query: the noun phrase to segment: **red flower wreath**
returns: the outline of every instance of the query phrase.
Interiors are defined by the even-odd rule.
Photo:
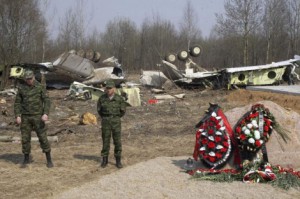
[[[238,141],[238,143],[239,147],[243,150],[254,152],[255,152],[261,148],[262,144],[267,142],[272,132],[275,119],[274,118],[267,108],[265,108],[263,104],[256,104],[252,106],[251,111],[245,114],[242,118],[237,124],[235,128],[235,136]]]
[[[196,140],[198,147],[199,145],[198,152],[199,156],[202,161],[210,166],[210,167],[215,168],[220,165],[226,162],[230,154],[231,150],[231,145],[230,138],[223,123],[223,119],[214,112],[213,111],[211,115],[207,120],[203,122],[199,128],[196,133]]]

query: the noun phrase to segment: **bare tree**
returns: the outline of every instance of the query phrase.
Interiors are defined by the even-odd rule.
[[[75,7],[73,8],[69,8],[64,17],[64,19],[60,19],[59,32],[58,39],[57,37],[57,42],[63,45],[65,51],[67,51],[74,48],[74,49],[78,50],[84,47],[85,31],[86,26],[84,8],[84,0],[76,0]]]
[[[114,20],[109,22],[106,27],[106,31],[102,34],[101,38],[102,42],[102,46],[105,51],[106,56],[114,56],[118,59],[121,64],[126,66],[128,68],[133,67],[137,51],[138,37],[138,32],[135,23],[128,19],[120,18],[115,18]]]
[[[45,21],[39,10],[38,1],[36,0],[13,1],[9,0],[0,0],[0,63],[5,65],[0,82],[0,90],[6,87],[9,74],[10,65],[19,63],[24,62],[36,62],[42,60],[42,41],[47,39],[45,28]]]
[[[180,36],[183,46],[181,47],[189,47],[190,43],[196,43],[201,37],[202,39],[202,34],[200,30],[197,26],[198,17],[190,1],[187,1],[186,6],[184,10],[182,21],[180,24],[180,28],[179,33],[180,31]]]
[[[289,39],[289,45],[288,56],[291,56],[299,52],[300,48],[300,0],[288,0],[289,14],[288,19],[289,17],[289,24],[288,22],[289,27],[288,31]]]
[[[243,46],[243,64],[246,65],[248,64],[248,52],[249,38],[250,34],[255,32],[261,24],[262,18],[262,5],[263,5],[261,0],[226,0],[224,7],[225,7],[225,16],[222,14],[217,15],[217,24],[216,29],[219,35],[225,37],[239,36],[242,38]]]
[[[287,5],[285,0],[266,0],[265,3],[265,11],[263,23],[263,28],[265,33],[266,41],[266,62],[269,63],[272,61],[274,61],[275,57],[280,57],[283,51],[285,42],[284,43],[286,37],[288,18],[288,12]],[[284,59],[285,57],[286,59],[286,53],[285,55]]]
[[[22,62],[30,60],[33,61],[37,61],[41,60],[41,57],[36,57],[36,53],[41,52],[42,45],[41,44],[41,39],[46,37],[46,26],[45,21],[39,10],[38,1],[36,0],[13,1],[9,0],[0,0],[0,61],[5,64],[9,64]]]
[[[162,62],[161,61],[167,53],[177,51],[179,46],[177,45],[178,39],[177,33],[174,26],[171,22],[162,20],[159,15],[153,16],[153,20],[145,19],[142,25],[141,32],[141,47],[139,59],[141,64],[138,64],[146,69],[157,69],[157,64]]]

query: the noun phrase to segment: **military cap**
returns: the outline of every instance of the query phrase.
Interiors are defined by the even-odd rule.
[[[34,77],[34,74],[32,70],[26,70],[24,74],[24,78],[26,79],[30,79]]]
[[[106,88],[111,88],[115,87],[115,85],[114,81],[110,80],[106,81],[105,84]]]

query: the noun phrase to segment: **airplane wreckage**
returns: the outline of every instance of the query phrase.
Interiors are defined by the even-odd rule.
[[[188,88],[202,87],[205,88],[214,88],[216,89],[224,87],[228,89],[247,86],[272,85],[279,85],[285,81],[291,83],[288,79],[294,77],[298,80],[300,80],[299,75],[295,72],[296,68],[299,68],[300,60],[300,56],[295,55],[293,59],[277,62],[272,62],[271,64],[252,66],[235,67],[227,68],[215,71],[208,71],[198,65],[192,61],[191,57],[195,57],[200,55],[201,50],[199,46],[196,46],[191,48],[187,51],[181,51],[178,55],[170,54],[165,57],[165,60],[162,60],[162,65],[161,70],[166,77],[171,80],[177,85],[181,87]],[[173,64],[177,56],[180,61],[185,61],[185,70],[179,70],[177,66]]]
[[[168,54],[164,59],[160,65],[160,71],[143,71],[140,78],[140,84],[146,86],[161,88],[168,79],[180,87],[187,88],[212,88],[214,89],[225,88],[229,89],[239,87],[254,85],[276,85],[280,84],[284,81],[288,81],[288,77],[294,76],[299,81],[299,75],[295,72],[295,68],[299,68],[300,56],[295,55],[293,59],[262,65],[226,68],[215,71],[209,71],[201,67],[194,62],[191,57],[196,57],[200,55],[202,49],[198,46],[194,46],[186,50],[182,51],[177,54]],[[125,96],[129,104],[133,106],[137,106],[141,105],[138,86],[126,82],[122,67],[117,58],[113,57],[108,58],[99,63],[100,57],[100,53],[89,51],[86,54],[81,51],[77,52],[72,50],[61,54],[55,61],[35,64],[20,64],[9,66],[9,78],[16,79],[21,82],[23,74],[26,69],[31,69],[35,71],[36,77],[39,81],[44,82],[48,88],[54,88],[58,89],[65,88],[69,88],[68,96],[85,99],[97,99],[103,92],[103,86],[106,80],[113,80],[116,84],[118,88],[117,92]],[[175,64],[176,58],[184,62],[185,70],[179,70]],[[0,75],[4,76],[2,72],[4,68],[0,66]]]

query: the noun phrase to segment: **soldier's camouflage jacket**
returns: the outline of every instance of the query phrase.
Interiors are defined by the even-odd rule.
[[[30,86],[26,84],[21,84],[18,88],[18,92],[16,96],[14,107],[14,111],[16,118],[17,116],[26,115],[41,115],[45,114],[49,115],[50,104],[50,100],[47,93],[46,89],[38,81],[34,81],[34,85]]]
[[[97,109],[98,113],[101,117],[105,117],[114,116],[120,117],[124,116],[124,115],[126,111],[126,107],[127,105],[124,99],[120,95],[116,94],[114,94],[114,97],[110,100],[107,94],[104,94],[100,96],[97,103]]]

